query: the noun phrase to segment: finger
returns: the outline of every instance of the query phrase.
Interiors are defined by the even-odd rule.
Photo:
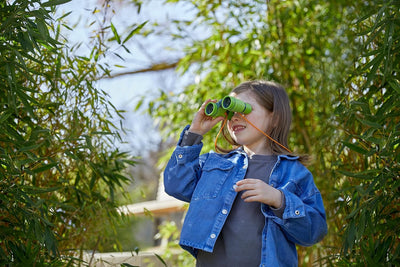
[[[242,199],[245,199],[253,195],[250,193],[250,190],[247,190],[243,192],[241,196]]]
[[[254,185],[249,184],[246,184],[237,186],[236,184],[235,191],[238,192],[246,190],[250,190],[254,189]]]
[[[214,118],[212,121],[216,123],[217,123],[224,120],[226,118],[224,117],[221,116]]]
[[[248,190],[250,191],[246,191],[242,194],[241,198],[246,202],[253,202],[258,201],[259,203],[260,199],[260,195],[255,192],[255,190]]]
[[[209,99],[207,99],[207,100],[203,102],[199,109],[200,110],[205,109],[206,105],[213,100]]]
[[[259,179],[250,178],[246,178],[246,179],[241,180],[236,183],[239,186],[247,184],[254,184],[260,181]]]
[[[263,181],[258,179],[251,179],[251,181],[248,181],[242,182],[238,184],[238,188],[242,189],[243,190],[247,190],[254,189],[262,187],[263,187],[267,184]]]
[[[205,107],[208,103],[213,102],[215,103],[219,101],[215,99],[207,99],[207,100],[203,102],[202,106],[204,106]]]
[[[246,181],[247,179],[243,180],[242,180],[236,183],[237,189],[236,191],[238,192],[238,191],[254,189],[260,184],[258,183],[264,183],[264,182],[258,179],[249,179],[249,181]]]
[[[246,198],[243,198],[243,201],[246,202],[259,202],[259,200],[257,196],[250,196]]]

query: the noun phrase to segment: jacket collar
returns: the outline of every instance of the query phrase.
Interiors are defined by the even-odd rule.
[[[244,147],[241,147],[237,148],[228,153],[227,155],[240,154],[244,155],[244,156],[248,157],[248,156],[245,152],[243,148]],[[278,155],[278,157],[279,160],[284,159],[291,160],[295,160],[299,159],[299,156],[291,155],[282,154]]]

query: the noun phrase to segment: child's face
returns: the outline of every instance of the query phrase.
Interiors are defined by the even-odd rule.
[[[228,122],[228,130],[232,138],[240,145],[244,146],[245,150],[249,150],[257,154],[270,154],[266,141],[267,137],[260,132],[244,120],[240,115],[235,113],[235,115]],[[236,95],[231,93],[231,95],[241,100],[250,104],[253,110],[248,114],[244,115],[247,119],[261,130],[266,132],[271,122],[272,118],[272,113],[267,110],[256,101],[253,94],[247,92],[243,92]]]

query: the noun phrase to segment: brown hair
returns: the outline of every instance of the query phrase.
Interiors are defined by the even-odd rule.
[[[289,98],[283,86],[277,83],[269,81],[250,81],[242,83],[232,90],[232,93],[237,94],[245,92],[251,93],[259,104],[272,113],[272,123],[266,132],[270,137],[278,142],[285,147],[288,148],[288,138],[292,119],[292,115],[289,102]],[[283,148],[283,147],[268,139],[266,140],[273,154],[277,155],[281,154],[294,155]],[[231,137],[226,127],[222,130],[222,134],[226,141],[235,147],[240,146]],[[216,147],[217,152],[224,153],[231,151],[217,146]],[[301,156],[301,161],[305,163],[308,159],[308,156]]]

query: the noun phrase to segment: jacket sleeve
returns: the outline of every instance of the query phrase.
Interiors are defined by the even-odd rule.
[[[191,198],[201,174],[200,161],[200,153],[203,145],[202,143],[190,146],[179,146],[185,133],[189,126],[187,126],[182,133],[177,146],[172,154],[170,159],[164,171],[164,185],[166,193],[182,201],[190,202]]]
[[[304,246],[310,246],[322,240],[327,233],[327,229],[326,216],[321,195],[314,183],[312,175],[302,164],[301,167],[296,169],[296,174],[287,173],[284,175],[291,175],[296,178],[290,179],[279,188],[284,193],[286,206],[282,218],[275,216],[267,205],[263,205],[263,214],[272,218],[274,222],[278,224],[284,233],[287,239],[297,244]]]

